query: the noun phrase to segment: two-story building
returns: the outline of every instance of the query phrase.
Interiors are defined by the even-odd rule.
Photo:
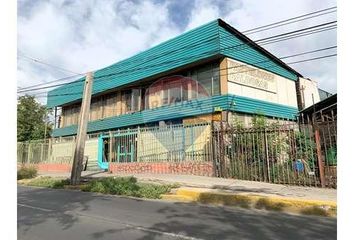
[[[262,114],[270,118],[274,118],[286,121],[295,120],[301,101],[298,96],[300,74],[266,50],[222,20],[218,19],[209,23],[187,32],[131,57],[94,72],[91,106],[88,127],[88,133],[91,137],[86,144],[87,155],[91,158],[102,162],[105,155],[101,136],[115,130],[149,126],[164,126],[170,124],[185,124],[216,121],[234,121],[235,117],[247,124],[254,114]],[[55,89],[48,93],[47,107],[54,109],[56,122],[52,137],[57,138],[70,137],[76,134],[84,81],[84,77]],[[135,144],[124,147],[119,146],[115,155],[114,160],[119,162],[120,151],[124,151],[124,161],[137,161],[138,154],[131,154],[131,151],[137,151],[139,144]],[[64,151],[59,149],[53,150],[54,154],[60,155]]]

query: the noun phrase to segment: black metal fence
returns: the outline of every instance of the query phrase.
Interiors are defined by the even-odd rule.
[[[336,187],[336,167],[337,163],[336,152],[336,122],[324,122],[315,126],[308,124],[300,124],[294,123],[281,125],[277,124],[265,127],[242,128],[229,126],[225,124],[218,124],[214,126],[213,135],[215,170],[216,176],[255,181],[259,181],[272,183],[308,186]]]

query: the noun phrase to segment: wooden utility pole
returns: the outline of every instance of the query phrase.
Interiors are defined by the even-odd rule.
[[[71,175],[71,184],[74,185],[80,183],[84,153],[85,144],[87,131],[87,124],[89,116],[91,97],[93,78],[93,74],[94,73],[90,72],[86,74],[86,79],[84,85],[84,89],[83,96],[80,113],[78,124],[77,135],[75,149],[74,153],[72,170]]]

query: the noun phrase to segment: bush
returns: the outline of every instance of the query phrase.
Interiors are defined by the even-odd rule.
[[[136,178],[132,177],[120,177],[116,178],[110,177],[108,178],[94,180],[90,182],[82,189],[83,191],[96,192],[107,194],[123,195],[132,196],[136,196],[136,194],[139,189],[139,187],[136,182],[137,182]]]
[[[91,181],[86,185],[82,187],[82,191],[92,192],[96,192],[106,194],[121,195],[138,197],[149,198],[154,198],[152,199],[160,198],[160,195],[169,192],[173,186],[167,185],[161,185],[142,183],[138,184],[136,178],[132,177],[121,177],[115,178],[111,177],[109,178],[105,178]]]
[[[170,191],[172,187],[171,185],[158,185],[154,184],[140,183],[139,185],[139,189],[137,193],[137,197],[148,198],[155,199],[159,199],[161,195],[170,192]]]
[[[67,179],[59,179],[48,177],[40,177],[35,179],[28,181],[30,182],[25,183],[26,185],[40,187],[45,187],[57,189],[60,188],[64,188],[64,186],[70,184],[69,180]]]
[[[37,176],[37,169],[34,167],[24,167],[24,166],[20,168],[17,172],[17,180],[25,179],[29,179],[34,178]]]

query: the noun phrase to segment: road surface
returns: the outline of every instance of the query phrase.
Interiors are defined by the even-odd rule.
[[[158,200],[145,200],[95,194],[69,190],[58,190],[18,186],[18,239],[27,240],[69,240],[112,239],[133,240],[188,239],[263,239],[288,239],[336,239],[336,219],[330,218],[288,215],[288,214],[236,208],[216,207],[194,204],[165,202]]]

